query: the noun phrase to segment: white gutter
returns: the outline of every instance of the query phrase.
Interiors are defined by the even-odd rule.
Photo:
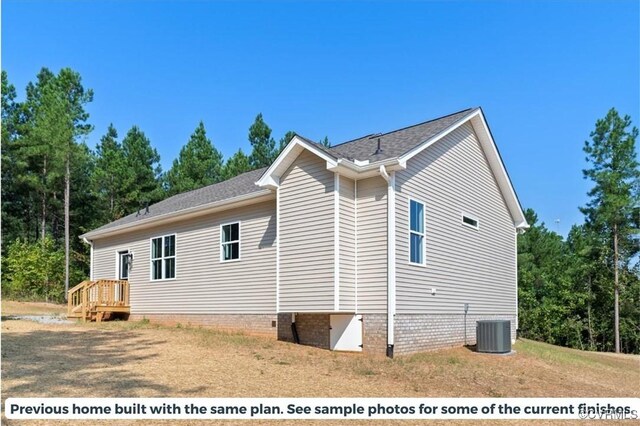
[[[146,219],[139,220],[122,225],[102,230],[91,231],[79,237],[85,239],[94,239],[124,233],[134,228],[138,230],[160,225],[175,220],[176,218],[185,219],[235,207],[266,201],[275,198],[274,193],[270,190],[265,189],[251,193],[231,198],[169,213]]]
[[[396,228],[395,224],[396,220],[395,197],[395,171],[388,172],[384,166],[380,164],[379,171],[380,175],[386,180],[387,184],[387,356],[393,358],[395,336],[394,335],[394,321],[396,313],[396,261],[395,252]]]
[[[388,159],[366,164],[367,165],[359,165],[349,160],[343,159],[338,160],[335,166],[330,167],[328,163],[327,169],[331,171],[337,172],[344,176],[355,180],[362,179],[379,175],[379,170],[382,165],[389,171],[401,170],[406,168],[406,162],[402,161],[398,158],[391,158]]]

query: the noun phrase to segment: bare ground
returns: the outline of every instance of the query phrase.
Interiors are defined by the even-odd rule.
[[[497,356],[478,354],[463,347],[388,360],[383,357],[339,353],[281,342],[271,339],[190,327],[165,327],[142,323],[120,322],[62,325],[43,324],[22,320],[2,321],[2,397],[89,397],[600,397],[640,397],[640,356],[588,353],[525,340],[515,343],[515,356]],[[79,424],[77,422],[28,421],[23,424]],[[300,422],[277,421],[277,424],[296,424]],[[18,424],[3,417],[3,424]],[[146,421],[120,424],[151,424]],[[203,423],[180,421],[181,425]],[[366,421],[367,425],[389,423]],[[332,422],[322,421],[316,423],[326,425]],[[407,420],[398,424],[414,424]]]

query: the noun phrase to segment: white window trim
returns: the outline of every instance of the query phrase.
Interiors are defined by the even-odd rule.
[[[165,281],[173,281],[177,279],[178,275],[178,260],[177,251],[178,241],[176,233],[175,233],[151,237],[149,240],[149,250],[150,258],[149,265],[150,269],[149,274],[150,281],[156,282]],[[164,257],[164,237],[174,236],[175,254],[173,256]],[[174,265],[175,273],[173,278],[165,278],[165,264],[164,259],[174,258],[175,260]],[[163,256],[159,258],[152,258],[153,240],[158,238],[162,238],[162,252]],[[153,261],[158,259],[162,260],[161,264],[162,266],[161,270],[161,274],[163,278],[159,279],[153,279]]]
[[[467,227],[475,230],[479,230],[480,226],[480,221],[476,216],[462,212],[461,213],[460,219],[462,224]],[[465,217],[470,219],[476,221],[476,226],[474,226],[470,224],[465,222],[464,219]]]
[[[229,222],[220,224],[219,231],[220,235],[219,240],[220,241],[219,246],[220,255],[219,256],[220,263],[229,263],[238,262],[242,260],[242,245],[241,241],[242,237],[242,226],[241,221],[237,221]],[[228,225],[232,225],[234,224],[238,224],[238,240],[231,241],[225,242],[222,241],[223,235],[223,227]],[[224,260],[223,255],[223,244],[229,244],[238,242],[238,258],[234,259]]]
[[[410,265],[426,267],[426,203],[413,198],[408,198],[407,206],[408,230],[407,239],[408,237],[408,261]],[[421,233],[411,230],[411,203],[412,201],[422,205],[423,209],[423,233]],[[422,235],[422,254],[423,262],[421,263],[413,262],[411,259],[411,234]]]

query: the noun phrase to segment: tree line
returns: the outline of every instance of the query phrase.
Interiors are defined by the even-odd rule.
[[[229,179],[245,172],[268,166],[295,135],[295,131],[289,131],[277,142],[260,112],[247,131],[252,152],[245,154],[241,148],[226,160],[207,135],[204,123],[200,121],[168,171],[163,172],[160,165],[160,156],[142,129],[134,125],[120,138],[116,125],[110,124],[93,151],[86,145],[86,138],[94,129],[90,123],[87,105],[93,101],[93,91],[84,87],[80,74],[66,67],[56,74],[43,67],[32,82],[26,84],[24,101],[18,101],[16,89],[10,82],[6,72],[2,70],[2,216],[3,294],[15,297],[52,300],[63,300],[68,284],[82,281],[89,269],[88,246],[77,238],[81,234],[171,196]],[[330,146],[326,136],[321,143]],[[43,269],[38,265],[52,265]]]
[[[167,172],[160,168],[160,156],[142,129],[135,125],[121,136],[115,125],[110,125],[93,150],[86,145],[87,136],[94,130],[85,107],[93,100],[93,91],[84,87],[80,74],[67,68],[55,73],[44,67],[25,89],[24,100],[18,102],[16,89],[2,70],[2,294],[6,297],[62,301],[66,286],[85,280],[89,270],[89,247],[78,239],[79,235],[170,196],[228,179],[248,171],[268,166],[295,135],[293,131],[286,132],[277,142],[262,115],[258,115],[247,131],[252,152],[246,154],[240,149],[226,160],[208,136],[203,122],[199,122]],[[631,120],[612,109],[596,125],[584,147],[588,167],[582,173],[592,184],[588,203],[580,209],[586,218],[584,224],[573,226],[566,239],[541,224],[532,208],[525,211],[531,228],[518,238],[518,295],[520,330],[522,336],[570,347],[591,350],[640,353],[640,282],[638,233],[640,176],[636,154],[637,129],[631,125]],[[326,136],[320,143],[330,146]]]

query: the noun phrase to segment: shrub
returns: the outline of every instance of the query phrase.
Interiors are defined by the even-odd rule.
[[[16,239],[8,248],[7,255],[3,262],[2,292],[4,296],[34,300],[59,301],[64,300],[64,270],[65,260],[64,251],[56,246],[53,239],[46,237],[45,239],[34,242],[30,242],[24,239]]]

